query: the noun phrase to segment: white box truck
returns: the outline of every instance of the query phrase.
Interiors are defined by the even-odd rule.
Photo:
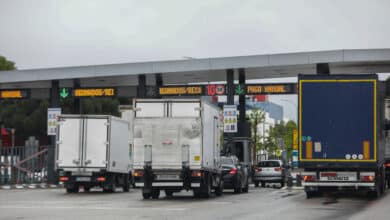
[[[129,122],[125,120],[111,116],[105,115],[60,115],[58,121],[56,143],[56,166],[59,176],[59,181],[63,182],[68,193],[78,192],[81,185],[85,191],[89,191],[92,187],[101,186],[105,192],[114,192],[117,186],[122,187],[124,191],[129,191],[130,150],[131,144],[129,136]]]
[[[140,99],[135,99],[133,104],[135,112],[134,127],[133,163],[134,171],[134,175],[136,186],[143,187],[142,192],[144,199],[153,198],[158,198],[161,190],[165,190],[166,196],[171,196],[174,192],[178,192],[182,190],[193,190],[195,197],[209,197],[213,189],[217,195],[221,195],[223,191],[223,181],[221,176],[220,159],[220,151],[222,138],[222,134],[220,123],[221,112],[218,108],[205,100],[197,99],[160,99],[156,100]]]

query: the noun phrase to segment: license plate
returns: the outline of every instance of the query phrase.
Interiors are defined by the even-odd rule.
[[[180,179],[179,175],[157,175],[157,179],[160,180],[178,180]]]
[[[320,180],[323,181],[355,181],[357,180],[356,173],[354,172],[321,172],[320,175]]]
[[[76,177],[76,181],[79,182],[87,182],[91,181],[91,178],[89,177]]]

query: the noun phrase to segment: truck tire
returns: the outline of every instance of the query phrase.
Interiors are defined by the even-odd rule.
[[[259,182],[255,181],[257,182],[254,182],[255,187],[259,187]]]
[[[202,194],[200,189],[193,189],[193,194],[194,198],[200,198]]]
[[[149,199],[151,197],[151,193],[143,193],[145,192],[142,193],[143,199]]]
[[[261,187],[264,187],[262,188],[266,187],[266,184],[263,180],[261,183]]]
[[[165,193],[167,197],[172,197],[173,195],[173,191],[169,190],[165,190]]]
[[[90,192],[91,187],[88,187],[84,186],[84,192]]]
[[[390,189],[390,179],[388,179],[387,182],[387,188]]]
[[[305,192],[306,194],[306,199],[309,199],[315,197],[317,194],[317,192],[311,191],[307,191]]]
[[[151,195],[152,198],[154,199],[158,199],[160,194],[160,190],[158,189],[153,189]]]
[[[241,185],[242,185],[240,181],[234,189],[234,193],[238,194],[242,192],[242,188]]]
[[[248,193],[249,189],[249,184],[248,179],[246,185],[243,189],[242,187],[242,192],[247,193]]]
[[[219,183],[218,187],[216,189],[215,187],[215,192],[216,196],[221,196],[223,193],[224,187],[224,183],[222,179]]]
[[[103,187],[103,192],[110,193],[115,193],[116,191],[116,182],[115,178],[112,178],[111,181],[104,186]]]
[[[123,185],[122,189],[123,187],[123,192],[129,192],[130,187],[129,180],[129,175],[124,175]]]
[[[282,189],[285,185],[285,183],[283,179],[280,183]]]
[[[206,180],[201,183],[201,197],[205,198],[209,198],[211,195],[211,181],[210,177],[206,176],[207,178]]]
[[[69,193],[78,193],[79,191],[79,186],[77,185],[70,185],[72,186],[67,186],[66,188],[66,192]]]

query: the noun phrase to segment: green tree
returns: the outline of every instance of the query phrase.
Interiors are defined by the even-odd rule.
[[[281,122],[276,124],[272,127],[271,127],[269,132],[269,136],[267,139],[267,151],[270,153],[275,153],[277,149],[282,150],[286,150],[287,152],[287,159],[291,158],[292,153],[293,141],[293,130],[297,128],[297,126],[295,122],[290,120],[286,123],[282,120]],[[282,138],[283,142],[283,146],[280,148],[278,143],[280,138]]]
[[[251,128],[251,134],[252,142],[254,143],[255,149],[253,149],[252,154],[253,161],[256,161],[256,156],[258,151],[263,149],[264,147],[264,143],[260,141],[263,137],[258,134],[258,132],[257,125],[263,123],[264,123],[265,117],[265,113],[262,109],[258,109],[254,108],[256,109],[252,109],[251,113],[248,115]]]
[[[3,56],[0,55],[0,71],[11,70],[12,70],[16,69],[15,64],[14,62],[8,60]]]

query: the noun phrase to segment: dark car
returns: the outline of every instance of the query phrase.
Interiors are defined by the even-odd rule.
[[[224,183],[224,188],[227,189],[233,189],[235,193],[248,192],[249,187],[248,176],[248,170],[247,166],[240,164],[238,158],[234,156],[229,156],[231,157],[221,157],[221,164]]]

